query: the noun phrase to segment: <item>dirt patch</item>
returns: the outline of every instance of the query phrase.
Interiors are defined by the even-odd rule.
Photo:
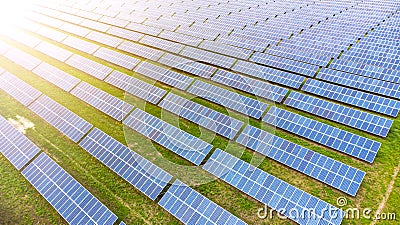
[[[8,121],[18,130],[22,133],[25,134],[27,129],[34,129],[35,126],[34,123],[33,123],[27,119],[21,116],[17,115],[16,118],[16,119],[9,118]]]

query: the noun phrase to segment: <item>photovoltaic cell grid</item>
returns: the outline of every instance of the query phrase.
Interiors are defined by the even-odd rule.
[[[282,129],[293,133],[310,140],[360,159],[372,163],[381,145],[380,143],[351,133],[302,116],[285,110],[274,107],[272,107],[263,119],[263,121],[271,125],[276,126]]]
[[[34,69],[32,71],[33,73],[42,78],[46,80],[67,92],[74,88],[80,81],[78,78],[74,77],[60,69],[49,64],[43,62],[38,66]]]
[[[379,136],[386,137],[394,121],[388,119],[355,109],[338,104],[334,103],[297,92],[291,92],[284,104],[292,107],[339,123],[367,132],[374,134]]]
[[[213,81],[223,84],[229,87],[232,87],[263,98],[277,102],[281,102],[286,95],[288,91],[288,89],[277,86],[264,82],[254,79],[250,78],[234,73],[222,70],[218,70],[212,78]]]
[[[123,41],[121,38],[113,37],[113,36],[102,33],[95,31],[93,31],[89,33],[85,38],[104,44],[111,47],[115,48]]]
[[[19,170],[31,160],[40,150],[40,149],[21,133],[8,122],[4,117],[0,116],[0,152]]]
[[[307,175],[328,185],[338,189],[350,195],[355,196],[366,173],[320,154],[295,144],[277,136],[248,125],[241,134],[236,141],[241,144],[251,149],[277,161],[289,167]]]
[[[131,70],[137,65],[140,63],[140,60],[130,56],[102,47],[93,54],[95,56],[106,61],[113,63],[117,65],[125,68]]]
[[[121,121],[131,112],[134,107],[131,105],[103,91],[87,83],[82,82],[70,92],[73,95],[84,101],[102,112],[119,121]]]
[[[96,128],[91,132],[80,142],[80,146],[105,165],[140,191],[154,201],[171,179],[172,176],[149,161],[132,151],[130,149],[98,129]]]
[[[8,50],[3,56],[17,64],[21,66],[30,71],[36,67],[41,63],[41,60],[40,60],[33,56],[25,52],[15,48],[11,48],[13,49]]]
[[[43,95],[29,106],[29,109],[45,120],[64,134],[76,143],[92,128],[92,125],[80,117],[58,103],[54,101],[48,97]]]
[[[335,85],[312,79],[308,79],[302,88],[302,90],[307,92],[341,102],[355,106],[372,111],[380,113],[394,117],[397,117],[400,107],[400,101],[395,100],[371,94]]]
[[[65,49],[49,43],[45,42],[41,42],[40,44],[35,47],[35,50],[40,51],[40,52],[58,60],[62,62],[64,62],[70,57],[74,54],[73,53]]]
[[[147,83],[138,79],[117,71],[113,71],[104,81],[127,92],[133,95],[145,100],[150,103],[157,104],[166,93],[166,91],[162,89]]]
[[[2,90],[11,96],[25,106],[27,106],[30,104],[42,94],[42,93],[10,73],[9,72],[5,72],[0,75],[0,89]]]
[[[123,122],[123,124],[170,150],[198,166],[201,163],[213,147],[213,146],[185,132],[180,129],[173,126],[137,108],[133,113],[128,116]]]
[[[188,59],[175,55],[167,53],[160,58],[158,62],[171,67],[174,68],[190,73],[194,75],[206,78],[210,78],[213,73],[217,70],[217,68],[198,62]]]
[[[111,68],[91,60],[76,54],[70,58],[66,61],[66,65],[67,64],[94,77],[95,77],[102,80],[109,74],[114,70]]]
[[[112,225],[117,220],[117,216],[114,214],[103,204],[77,181],[44,153],[43,153],[31,163],[23,170],[22,174],[37,190],[57,211],[69,224],[97,224]]]
[[[148,62],[143,62],[137,66],[134,70],[137,73],[141,74],[150,78],[164,83],[182,90],[186,90],[191,83],[192,83],[193,79],[189,77],[173,71],[155,65]]]
[[[137,55],[144,58],[155,61],[159,60],[160,58],[164,53],[165,52],[149,47],[145,46],[135,43],[129,41],[124,41],[120,46],[119,44],[118,49],[125,51],[132,54]]]
[[[201,105],[171,93],[169,93],[159,104],[160,107],[167,110],[188,120],[194,123],[204,127],[221,135],[229,139],[233,139],[237,133],[244,123],[223,114]]]
[[[239,112],[257,119],[259,119],[268,106],[268,105],[264,103],[259,101],[239,94],[231,91],[197,80],[187,91],[190,93],[208,100]]]
[[[183,56],[184,56],[197,60],[208,63],[228,69],[231,68],[236,61],[236,59],[226,56],[211,52],[204,50],[187,46],[179,53]]]
[[[61,42],[64,44],[70,47],[89,54],[93,54],[96,50],[100,48],[100,46],[84,40],[71,36],[69,36]]]
[[[158,204],[178,219],[185,224],[199,224],[236,225],[245,225],[245,223],[230,213],[207,198],[180,181],[176,180],[161,199]]]
[[[284,215],[290,219],[302,225],[311,224],[319,224],[340,225],[343,218],[344,212],[329,204],[261,170],[219,149],[217,149],[203,167],[207,171],[234,187],[262,203],[274,209],[285,209]],[[326,212],[332,208],[332,215]],[[289,213],[294,211],[299,213],[296,217],[296,213]]]

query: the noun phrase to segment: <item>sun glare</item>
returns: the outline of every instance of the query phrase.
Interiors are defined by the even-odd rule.
[[[16,26],[22,22],[23,22],[25,16],[29,13],[32,6],[32,4],[37,0],[0,0],[0,33],[7,33],[13,31],[16,27]]]

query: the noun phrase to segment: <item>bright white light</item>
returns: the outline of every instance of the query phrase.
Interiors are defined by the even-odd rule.
[[[0,33],[7,33],[12,31],[15,30],[16,26],[24,20],[24,16],[28,14],[31,11],[32,3],[36,1],[37,0],[0,0]]]

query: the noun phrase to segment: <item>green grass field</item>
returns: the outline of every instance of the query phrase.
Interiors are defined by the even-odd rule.
[[[239,145],[202,128],[190,122],[162,110],[158,107],[131,96],[127,96],[120,90],[36,51],[3,37],[6,42],[15,46],[119,98],[124,99],[135,106],[163,119],[200,138],[257,166],[263,170],[335,206],[337,198],[344,196],[349,202],[343,209],[356,207],[360,209],[370,208],[374,212],[378,209],[381,203],[382,213],[396,213],[399,217],[400,193],[400,179],[393,174],[399,169],[400,149],[397,142],[400,142],[400,119],[396,119],[388,138],[380,138],[322,119],[313,117],[308,114],[293,110],[281,104],[277,106],[369,138],[381,142],[382,146],[373,164],[365,163],[330,149],[325,148],[278,129],[276,130],[258,121],[228,110],[210,102],[196,98],[192,100],[257,127],[270,131],[274,131],[276,135],[362,170],[367,174],[356,197],[351,197],[298,172],[246,149]],[[121,219],[128,224],[180,224],[175,218],[141,193],[51,126],[5,93],[0,90],[0,114],[5,117],[15,119],[18,115],[34,123],[34,128],[26,130],[26,136],[31,140],[75,178]],[[200,168],[194,168],[185,160],[168,150],[149,141],[139,134],[124,128],[121,124],[68,93],[51,84],[1,56],[0,66],[12,73],[119,141],[128,145],[134,151],[144,156],[177,178],[191,185],[196,190],[249,224],[293,224],[290,220],[280,219],[276,215],[271,219],[260,219],[257,215],[258,209],[263,208],[263,205],[223,182],[215,179]],[[0,156],[0,224],[65,224],[65,222],[51,206],[1,154]],[[119,67],[96,59],[91,56],[63,46],[69,50],[146,81],[154,84],[151,80]],[[372,219],[362,218],[360,219],[345,219],[343,224],[371,224]],[[155,84],[160,87],[190,99],[194,97],[159,83]],[[399,224],[399,219],[394,220],[379,220],[378,224]]]

